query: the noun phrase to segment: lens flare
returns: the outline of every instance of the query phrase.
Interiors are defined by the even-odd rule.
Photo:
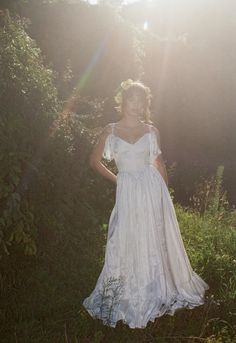
[[[143,25],[143,29],[146,30],[148,30],[148,21],[146,21],[148,20],[144,21]]]

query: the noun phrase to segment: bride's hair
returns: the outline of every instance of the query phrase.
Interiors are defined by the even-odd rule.
[[[144,105],[144,111],[143,118],[145,122],[150,124],[154,123],[151,120],[150,105],[152,96],[151,93],[150,88],[145,85],[140,81],[138,80],[134,81],[131,79],[127,79],[127,80],[122,82],[119,87],[114,98],[115,98],[115,100],[118,105],[115,109],[122,114],[127,100],[128,99],[135,94],[136,95],[140,97]]]

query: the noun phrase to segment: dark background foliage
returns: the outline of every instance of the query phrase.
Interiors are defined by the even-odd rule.
[[[233,336],[233,306],[235,299],[235,212],[231,207],[235,202],[235,120],[234,113],[235,67],[233,49],[235,22],[227,17],[229,10],[225,5],[220,13],[209,1],[207,13],[213,11],[215,16],[208,22],[201,5],[187,6],[179,22],[177,13],[165,21],[169,14],[145,7],[140,12],[139,3],[119,8],[119,0],[112,6],[103,1],[94,7],[83,1],[70,2],[64,1],[1,1],[0,24],[0,163],[0,249],[1,262],[0,277],[2,309],[0,313],[1,333],[4,342],[67,342],[70,336],[75,342],[136,341],[174,334],[181,341],[180,335],[212,336],[212,343],[222,336],[230,342]],[[81,307],[81,301],[92,289],[102,267],[109,216],[115,199],[115,187],[88,167],[88,156],[103,125],[118,118],[114,106],[114,93],[122,79],[139,77],[151,87],[153,95],[152,110],[154,123],[160,128],[163,154],[166,160],[177,213],[184,239],[194,267],[209,283],[218,303],[209,298],[202,317],[202,309],[168,319],[162,317],[158,330],[153,326],[147,334],[131,333],[122,328],[117,337],[87,316]],[[220,163],[225,167],[214,180],[199,182],[201,178],[212,176]],[[148,16],[151,31],[142,31],[143,18]],[[116,164],[104,161],[116,173]],[[188,207],[181,207],[176,201]]]
[[[102,124],[119,119],[114,111],[114,93],[120,82],[127,78],[140,78],[150,86],[153,94],[152,108],[153,120],[160,130],[165,159],[169,165],[176,164],[176,173],[173,182],[178,200],[187,205],[193,190],[193,180],[197,181],[200,175],[211,175],[219,164],[226,166],[224,180],[230,202],[235,204],[236,188],[234,175],[236,144],[234,132],[236,128],[235,104],[235,56],[233,52],[236,46],[235,31],[236,24],[231,14],[236,10],[234,2],[209,1],[203,2],[190,2],[184,1],[168,10],[159,6],[149,6],[141,1],[119,9],[115,6],[107,5],[102,1],[100,5],[92,6],[86,2],[76,1],[69,4],[65,1],[25,2],[20,6],[22,14],[31,20],[27,31],[37,42],[46,60],[58,74],[58,85],[61,89],[68,66],[71,71],[70,81],[67,82],[67,92],[61,92],[62,98],[68,96],[74,87],[82,94],[105,99],[104,116]],[[144,20],[148,20],[150,30],[144,31],[142,27]]]

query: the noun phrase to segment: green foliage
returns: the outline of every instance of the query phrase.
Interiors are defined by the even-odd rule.
[[[49,117],[49,112],[54,113],[57,107],[56,89],[53,85],[52,71],[44,67],[40,51],[36,46],[34,42],[24,31],[24,23],[17,19],[12,19],[7,12],[1,17],[0,38],[0,99],[1,105],[0,114],[1,118],[0,127],[0,135],[1,139],[0,152],[1,165],[0,174],[0,212],[1,252],[9,254],[9,247],[14,243],[22,246],[24,253],[28,255],[34,255],[36,251],[35,241],[37,232],[34,220],[34,210],[28,198],[28,190],[30,183],[30,174],[37,169],[36,165],[40,155],[39,149],[42,144],[53,116]]]
[[[223,166],[219,166],[216,171],[216,175],[204,180],[199,186],[193,198],[195,206],[191,209],[183,210],[181,206],[177,206],[179,218],[191,259],[194,266],[207,278],[213,292],[217,292],[217,296],[225,301],[228,300],[236,301],[236,280],[234,271],[236,266],[236,249],[236,210],[230,209],[228,203],[225,192],[222,185],[223,181]]]
[[[39,257],[27,270],[25,265],[20,278],[21,286],[15,296],[7,292],[7,308],[3,312],[9,327],[13,326],[18,317],[22,318],[17,326],[17,332],[23,334],[24,330],[23,323],[28,320],[28,332],[24,332],[24,340],[30,338],[32,342],[37,342],[38,337],[43,337],[40,328],[44,328],[44,342],[50,342],[54,340],[61,341],[65,334],[70,338],[75,337],[79,341],[135,342],[141,340],[140,331],[131,331],[119,322],[115,333],[102,325],[100,321],[91,318],[81,304],[93,287],[102,268],[107,229],[106,220],[112,207],[112,200],[105,204],[105,200],[111,193],[101,183],[101,179],[93,175],[84,164],[85,160],[80,160],[81,153],[77,153],[80,146],[88,150],[83,153],[87,155],[89,148],[87,143],[82,143],[90,134],[84,130],[75,114],[59,118],[50,142],[38,182],[39,186],[32,201],[35,205],[39,200],[37,217],[43,229],[39,246]],[[204,308],[178,313],[173,318],[163,317],[158,319],[158,325],[151,324],[142,333],[142,342],[155,342],[156,336],[162,342],[191,342],[200,339],[204,342],[229,342],[233,340],[234,325],[232,316],[235,300],[236,281],[234,277],[236,247],[235,212],[226,209],[220,220],[215,220],[215,214],[208,213],[202,214],[195,209],[185,208],[175,204],[176,211],[183,239],[194,270],[200,274],[210,286],[210,297]],[[17,316],[10,317],[16,302],[16,296],[20,297],[19,308],[17,305]],[[30,268],[31,276],[27,279],[22,276],[29,273]],[[103,187],[105,195],[100,192]]]
[[[57,92],[53,84],[53,73],[51,69],[48,69],[44,66],[40,50],[36,45],[34,41],[25,33],[26,21],[18,19],[12,19],[6,10],[5,15],[1,17],[2,23],[0,31],[0,40],[1,44],[0,51],[0,92],[1,110],[3,114],[14,113],[24,116],[28,119],[31,117],[36,117],[40,114],[54,111],[57,107]]]
[[[207,179],[207,177],[197,184],[197,186],[194,195],[190,198],[190,202],[193,208],[207,216],[209,214],[212,218],[217,217],[220,221],[220,217],[225,214],[225,208],[229,209],[229,204],[227,198],[227,192],[223,188],[223,178],[224,166],[220,165],[217,169],[216,174]]]
[[[92,342],[206,342],[210,343],[233,342],[235,326],[233,319],[236,296],[235,261],[236,251],[235,210],[230,210],[223,187],[223,167],[219,167],[215,176],[199,185],[193,198],[193,208],[184,208],[175,203],[176,212],[184,242],[193,267],[210,285],[210,296],[203,308],[178,313],[173,317],[162,317],[142,331],[130,330],[119,322],[115,332],[90,317],[80,304],[93,288],[102,267],[108,226],[107,222],[114,202],[115,188],[88,167],[88,156],[100,130],[99,123],[104,106],[103,100],[81,97],[76,105],[76,112],[58,110],[56,90],[53,84],[53,73],[44,67],[40,52],[24,31],[22,23],[7,16],[0,30],[0,61],[1,65],[0,94],[2,103],[0,129],[1,142],[0,151],[0,211],[0,236],[2,253],[0,278],[1,302],[0,320],[3,324],[0,333],[3,342]],[[109,167],[115,170],[114,164],[110,162]]]
[[[216,214],[220,209],[221,206],[222,208],[222,204],[219,202],[221,201],[226,199],[226,197],[224,193],[221,198],[222,185],[223,177],[224,166],[219,166],[217,169],[215,181],[214,193],[209,204],[209,210],[212,215]]]
[[[65,71],[65,66],[69,63],[73,76],[70,83],[71,89],[75,87],[84,95],[101,96],[113,96],[113,91],[120,83],[123,79],[132,78],[136,78],[140,76],[141,64],[143,54],[141,41],[143,37],[137,28],[132,24],[122,18],[115,7],[108,4],[100,4],[96,6],[90,6],[84,1],[79,1],[71,3],[64,1],[47,2],[31,1],[29,5],[22,7],[22,13],[31,19],[32,24],[28,29],[29,34],[36,39],[40,47],[44,52],[47,59],[53,65],[53,69],[58,72],[58,84],[61,92],[61,82]],[[47,33],[47,40],[44,34],[45,30]]]
[[[5,267],[1,274],[5,292],[5,303],[1,318],[11,327],[19,317],[23,320],[30,320],[31,316],[43,318],[51,318],[49,325],[53,325],[54,320],[60,322],[64,315],[64,311],[72,312],[74,316],[79,308],[81,299],[85,296],[87,289],[92,287],[97,277],[102,264],[102,260],[104,240],[104,231],[101,227],[103,222],[107,221],[108,213],[111,208],[115,189],[103,181],[99,176],[94,177],[92,169],[88,169],[88,154],[91,148],[90,140],[94,140],[94,135],[88,132],[75,114],[60,115],[55,122],[50,138],[47,143],[47,148],[44,152],[44,158],[40,165],[40,172],[36,174],[33,186],[30,193],[30,202],[36,210],[35,215],[35,222],[38,228],[37,243],[37,255],[35,260],[25,260],[21,258],[21,266],[20,270],[13,269],[14,261],[17,265],[15,254],[8,257],[10,262],[4,261]],[[33,342],[39,334],[35,326],[29,334]],[[21,310],[15,310],[15,305],[20,297]],[[11,293],[14,278],[15,292]],[[48,336],[49,341],[51,336],[46,335],[45,342]],[[6,277],[10,273],[11,277]]]

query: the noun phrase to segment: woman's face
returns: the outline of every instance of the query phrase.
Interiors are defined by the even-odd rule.
[[[139,95],[135,94],[132,94],[128,99],[127,97],[126,102],[124,106],[124,111],[126,115],[136,116],[140,117],[139,116],[143,115],[144,111],[144,105],[143,101]]]

